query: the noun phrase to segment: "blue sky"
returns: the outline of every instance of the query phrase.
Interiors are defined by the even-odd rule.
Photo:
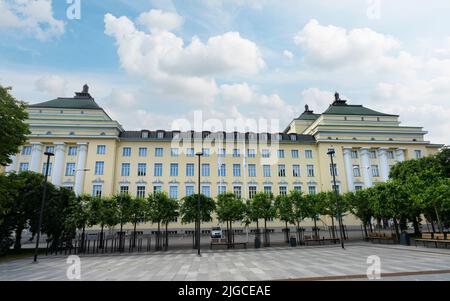
[[[450,3],[444,0],[420,1],[351,0],[333,1],[209,0],[187,1],[153,0],[80,0],[81,16],[79,20],[68,19],[66,12],[69,6],[65,0],[0,0],[0,84],[13,86],[13,93],[17,98],[34,103],[72,94],[86,82],[91,86],[91,93],[102,106],[127,129],[150,128],[170,128],[175,119],[191,118],[195,110],[201,109],[205,118],[216,118],[220,120],[257,118],[278,119],[282,130],[290,120],[302,112],[306,103],[317,112],[323,111],[332,100],[335,89],[354,104],[361,104],[383,112],[399,114],[403,125],[423,126],[429,133],[427,139],[435,143],[449,144],[450,112]]]

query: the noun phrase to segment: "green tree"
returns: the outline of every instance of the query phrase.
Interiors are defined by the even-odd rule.
[[[147,199],[145,198],[137,197],[132,199],[131,205],[130,220],[133,225],[133,245],[132,243],[133,249],[136,245],[136,234],[137,224],[146,221],[146,211],[148,207]]]
[[[293,199],[286,195],[279,195],[275,198],[275,202],[274,204],[277,216],[281,221],[285,222],[285,240],[288,244],[289,240],[289,231],[288,224],[294,223],[294,208],[292,200]]]
[[[195,194],[188,196],[184,197],[181,201],[180,212],[182,219],[182,223],[187,224],[196,222],[199,214],[200,223],[212,221],[212,214],[216,207],[216,205],[213,199],[202,194]],[[200,204],[200,208],[198,208],[198,201]]]
[[[131,218],[132,208],[132,197],[128,194],[119,194],[112,197],[113,201],[113,203],[115,206],[117,214],[118,222],[120,225],[119,239],[120,239],[119,248],[122,252],[123,251],[125,243],[125,236],[123,230],[123,225],[129,222],[130,222]]]
[[[269,234],[267,231],[267,220],[271,219],[276,217],[276,210],[274,204],[274,198],[272,193],[259,192],[254,195],[252,201],[252,209],[254,216],[258,219],[264,219],[264,246],[270,246],[269,238]]]
[[[25,103],[16,100],[9,92],[12,88],[5,88],[0,85],[0,165],[7,166],[11,161],[10,156],[19,152],[19,147],[27,141],[26,135],[30,134],[29,127],[24,121],[29,117],[25,110]]]
[[[306,202],[305,197],[302,192],[297,190],[292,190],[288,196],[291,200],[293,208],[293,223],[295,223],[297,230],[297,238],[299,241],[304,239],[303,238],[300,232],[300,224],[304,219],[310,215],[308,211],[309,209]]]
[[[86,225],[88,224],[90,219],[90,215],[91,197],[88,195],[81,195],[71,199],[67,209],[68,211],[67,217],[65,221],[65,227],[67,232],[71,232],[74,234],[71,236],[76,236],[76,230],[78,229],[82,230],[81,241],[84,245],[85,231]],[[83,249],[83,244],[80,248]]]
[[[312,219],[314,223],[314,229],[315,239],[318,239],[319,237],[317,225],[317,221],[319,217],[321,211],[320,204],[321,206],[320,200],[320,196],[317,194],[308,194],[306,195],[305,196],[305,205],[307,217]]]
[[[370,205],[370,199],[367,190],[362,189],[354,192],[349,192],[343,195],[343,197],[349,205],[349,209],[351,213],[360,219],[363,225],[366,238],[368,236],[367,225],[372,233],[372,228],[371,219],[373,215],[373,212]]]
[[[331,219],[332,227],[333,231],[332,232],[333,238],[335,238],[335,232],[336,230],[334,218],[338,219],[338,214],[339,212],[342,219],[343,214],[348,210],[348,205],[347,207],[346,199],[339,195],[337,196],[333,190],[328,192],[322,192],[316,195],[320,203],[319,208],[321,214],[329,216]],[[339,225],[339,221],[338,222]]]
[[[14,187],[15,183],[14,181],[11,181],[11,177],[4,174],[0,172],[0,256],[1,256],[7,253],[13,243],[11,236],[15,226],[15,223],[13,217],[13,212],[14,204],[17,199],[18,195],[18,190]]]
[[[232,244],[232,226],[233,222],[239,221],[243,221],[244,219],[246,207],[244,203],[241,199],[236,198],[233,193],[223,193],[218,196],[217,201],[217,206],[216,213],[217,211],[217,216],[220,222],[227,222],[227,238],[228,244]]]

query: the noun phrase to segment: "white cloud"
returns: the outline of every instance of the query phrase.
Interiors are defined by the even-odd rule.
[[[294,55],[291,51],[285,50],[283,51],[283,55],[287,60],[292,61],[294,57]]]
[[[36,89],[40,91],[48,94],[54,97],[61,96],[65,94],[66,88],[67,83],[65,79],[60,76],[56,75],[46,75],[36,80],[35,83]]]
[[[161,31],[170,31],[178,28],[182,25],[183,21],[182,17],[175,13],[168,12],[164,12],[160,10],[151,10],[151,11],[143,13],[138,17],[137,22],[142,25],[146,26],[150,32]]]
[[[294,38],[294,42],[302,47],[305,53],[305,59],[309,62],[325,68],[337,68],[350,64],[372,64],[386,55],[391,50],[396,49],[401,45],[396,39],[390,36],[378,33],[368,28],[359,28],[348,31],[343,28],[331,25],[325,26],[321,25],[318,21],[313,19],[308,22],[304,27]]]
[[[43,41],[55,37],[62,35],[64,32],[64,22],[53,17],[52,2],[51,0],[0,0],[0,30],[17,30],[34,36],[39,40]]]

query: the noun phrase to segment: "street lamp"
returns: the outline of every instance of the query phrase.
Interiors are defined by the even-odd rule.
[[[335,193],[336,197],[336,204],[337,216],[340,232],[339,230],[341,245],[344,250],[344,245],[342,224],[340,208],[339,203],[339,194],[337,188],[336,182],[335,167],[333,160],[333,156],[335,155],[335,150],[331,150],[327,152],[327,155],[329,155],[331,160],[331,169],[333,178],[333,182],[334,186],[333,189]]]
[[[197,206],[197,213],[196,232],[197,234],[196,241],[198,253],[198,256],[201,256],[200,247],[200,227],[201,223],[200,218],[200,190],[201,188],[200,181],[201,165],[200,167],[201,156],[205,155],[204,154],[203,152],[199,152],[195,154],[198,156],[198,187]]]
[[[54,156],[54,153],[48,152],[43,153],[47,156],[47,161],[45,170],[44,183],[43,192],[40,211],[38,226],[37,231],[37,237],[34,256],[34,261],[36,264],[37,260],[38,250],[39,245],[40,235],[42,225],[43,213],[44,208],[47,189],[47,181],[49,169],[50,159],[50,157]]]

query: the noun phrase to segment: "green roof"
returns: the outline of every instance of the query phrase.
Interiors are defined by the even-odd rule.
[[[36,104],[29,105],[29,107],[34,108],[48,108],[71,109],[102,109],[98,105],[93,98],[81,98],[75,97],[73,98],[59,98],[44,102]]]
[[[315,120],[320,117],[320,114],[315,114],[311,112],[313,111],[305,111],[295,120]]]
[[[333,104],[329,106],[329,108],[322,114],[326,115],[358,115],[379,116],[399,116],[397,115],[386,114],[384,113],[378,112],[368,108],[364,107],[361,105],[357,105],[337,104]]]

